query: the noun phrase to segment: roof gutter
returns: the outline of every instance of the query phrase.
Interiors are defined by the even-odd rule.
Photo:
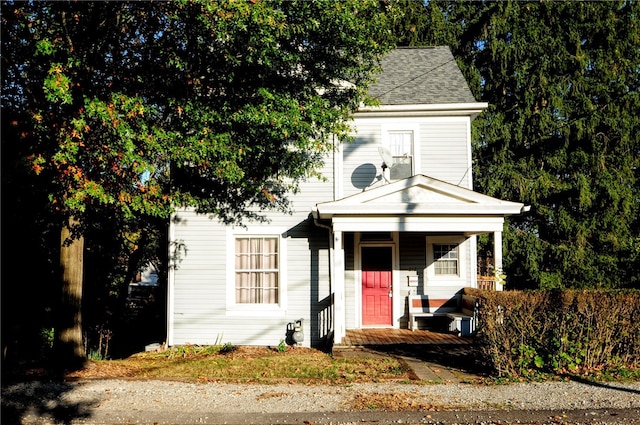
[[[470,116],[474,118],[488,108],[488,102],[476,102],[472,103],[431,104],[407,104],[391,105],[369,106],[362,106],[355,112],[354,116],[367,116],[371,117],[386,116],[459,116]]]

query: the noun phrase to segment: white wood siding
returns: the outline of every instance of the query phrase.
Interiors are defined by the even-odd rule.
[[[286,337],[287,324],[302,318],[305,336],[304,345],[318,344],[322,332],[316,320],[322,309],[320,304],[329,298],[329,236],[327,230],[316,227],[310,218],[310,213],[315,203],[333,200],[333,183],[331,179],[324,182],[314,178],[301,185],[300,192],[295,195],[292,214],[266,213],[269,223],[245,223],[249,230],[264,232],[276,229],[283,234],[287,257],[283,263],[287,281],[281,285],[287,291],[285,310],[278,312],[261,312],[257,309],[249,312],[235,311],[228,306],[228,264],[234,264],[234,258],[228,258],[229,228],[206,215],[199,215],[191,211],[181,211],[175,214],[171,225],[172,253],[176,245],[181,247],[179,257],[173,257],[175,268],[170,274],[170,308],[168,344],[173,345],[196,344],[204,345],[230,342],[237,345],[276,345]],[[328,161],[325,174],[331,177],[332,161]]]
[[[401,312],[402,317],[400,324],[400,328],[408,328],[408,313],[407,298],[409,294],[414,294],[423,293],[424,283],[424,270],[426,263],[426,254],[425,233],[419,232],[399,233],[400,269],[400,277],[399,288]],[[418,287],[412,287],[408,285],[408,276],[418,276]]]
[[[352,195],[383,184],[383,180],[377,178],[381,172],[382,159],[379,153],[378,149],[381,144],[381,121],[377,119],[355,119],[354,124],[357,128],[354,141],[343,146],[343,178],[344,196]]]
[[[470,119],[466,117],[417,117],[413,119],[373,118],[357,117],[353,123],[358,129],[353,143],[342,145],[342,157],[329,157],[322,172],[329,180],[321,181],[314,178],[302,184],[299,193],[291,196],[293,214],[266,213],[269,223],[245,223],[251,230],[263,233],[275,228],[282,234],[286,245],[286,258],[284,262],[286,281],[282,286],[286,292],[284,308],[277,312],[241,311],[229,309],[229,264],[235,260],[229,257],[230,229],[214,220],[187,210],[176,213],[170,229],[171,241],[183,248],[169,277],[169,330],[168,341],[169,345],[231,343],[238,345],[276,345],[286,337],[287,324],[302,318],[305,336],[303,346],[317,345],[326,333],[328,324],[324,322],[331,297],[328,230],[314,225],[309,213],[316,204],[355,194],[386,183],[381,175],[382,159],[379,152],[385,128],[401,128],[404,123],[417,129],[418,143],[417,173],[469,188],[472,184],[470,148]],[[426,243],[424,229],[414,233],[400,233],[399,238],[399,278],[401,302],[395,304],[405,305],[404,298],[413,290],[425,291]],[[347,328],[355,328],[360,322],[358,271],[354,262],[354,237],[352,228],[345,229],[345,323]],[[468,242],[464,259],[467,272],[475,272],[475,241]],[[419,274],[420,288],[408,288],[406,280],[409,274]],[[333,164],[341,164],[343,168],[334,174],[342,180],[334,182]],[[460,289],[461,281],[445,288],[445,292]],[[467,285],[473,282],[469,274]]]
[[[421,128],[421,158],[422,174],[457,185],[467,188],[472,189],[470,147],[470,120],[464,116],[459,118],[430,118],[423,122]]]
[[[211,270],[226,270],[226,245],[222,243],[210,243],[214,240],[226,240],[226,229],[204,216],[188,211],[175,214],[172,226],[173,240],[172,251],[178,244],[178,258],[173,257],[173,268],[170,289],[170,296],[173,302],[173,311],[169,311],[173,331],[168,344],[212,344],[224,337],[223,328],[219,323],[222,313],[221,309],[226,299],[226,285],[224,272],[215,274]]]
[[[467,188],[472,188],[472,182],[470,140],[470,117],[425,117],[412,119],[400,118],[374,118],[358,117],[353,121],[358,130],[353,142],[343,146],[344,188],[344,196],[352,195],[384,184],[381,167],[382,161],[378,148],[382,145],[384,128],[401,129],[405,127],[411,130],[417,123],[419,128],[417,132],[419,147],[415,148],[420,157],[415,160],[419,168],[415,170],[416,174],[423,174],[440,180]]]

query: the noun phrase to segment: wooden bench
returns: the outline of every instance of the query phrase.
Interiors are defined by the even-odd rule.
[[[475,330],[475,309],[476,301],[474,297],[460,294],[456,294],[453,298],[442,299],[434,298],[428,295],[409,295],[409,328],[414,331],[417,327],[417,318],[426,318],[439,316],[451,319],[449,326],[449,330],[456,333],[461,336],[470,336]]]

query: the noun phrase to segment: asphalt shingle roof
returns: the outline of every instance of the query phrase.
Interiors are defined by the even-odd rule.
[[[382,73],[378,75],[377,82],[370,87],[369,94],[379,100],[382,105],[425,104],[468,103],[476,102],[448,46],[438,46],[436,47],[398,48],[388,53],[382,60]]]

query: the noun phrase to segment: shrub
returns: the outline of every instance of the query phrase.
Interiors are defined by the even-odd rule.
[[[640,368],[640,315],[640,290],[575,290],[553,291],[515,291],[493,292],[473,290],[469,292],[479,298],[478,323],[478,341],[485,361],[501,376],[519,376],[528,377],[540,372],[563,373],[583,373],[597,370],[623,367]]]

